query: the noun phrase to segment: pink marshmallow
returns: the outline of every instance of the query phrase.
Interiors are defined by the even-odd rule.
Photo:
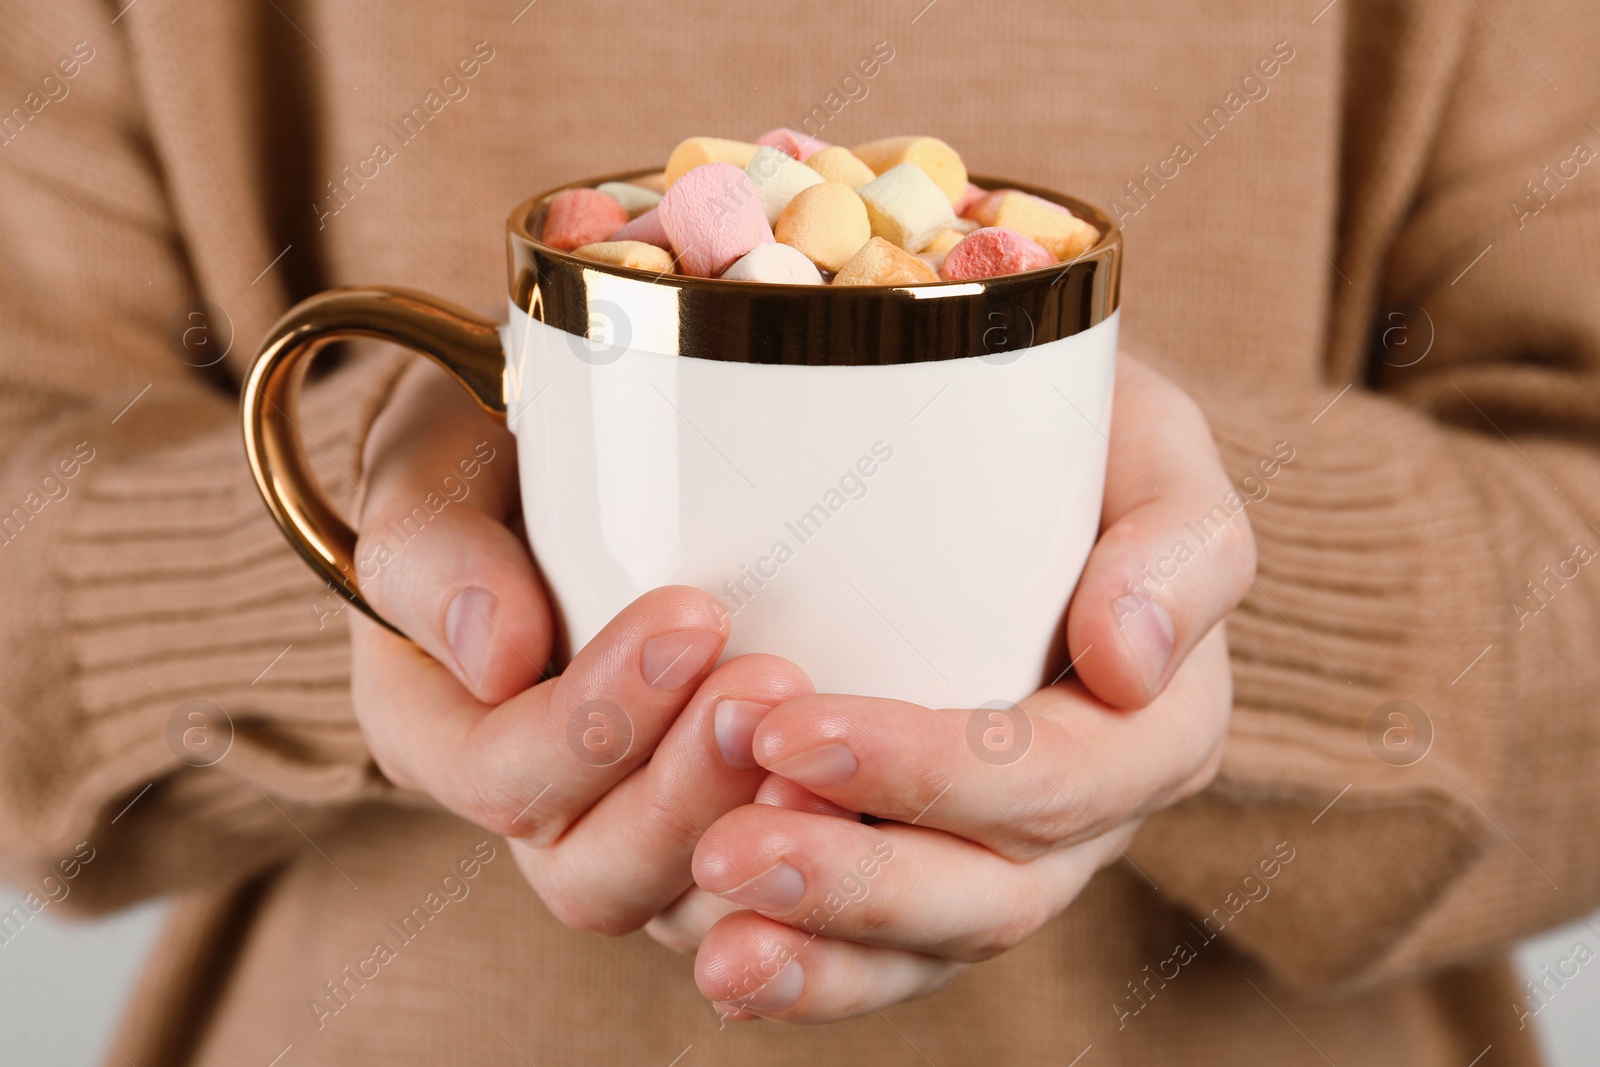
[[[802,163],[817,152],[832,145],[807,134],[788,128],[777,128],[761,135],[756,141],[756,145],[776,147]]]
[[[554,248],[569,251],[587,244],[606,241],[628,221],[626,209],[613,197],[590,188],[567,189],[555,196],[548,207],[541,232],[541,241]]]
[[[674,183],[655,210],[677,258],[679,271],[688,276],[714,277],[760,244],[775,240],[755,185],[742,169],[732,164],[719,162],[702,165],[687,172]]]
[[[993,226],[1000,203],[1005,194],[1013,190],[1003,189],[987,191],[967,203],[965,209],[959,212],[961,216],[976,221],[982,226]]]
[[[1055,257],[1041,245],[1018,232],[1000,227],[983,227],[966,236],[950,250],[940,271],[941,276],[947,281],[963,281],[993,277],[1032,270],[1055,263]]]
[[[965,191],[962,196],[953,206],[954,213],[958,216],[965,216],[969,208],[990,194],[989,191],[968,181]]]
[[[1010,195],[1024,198],[1058,212],[1070,215],[1070,211],[1061,205],[1034,195],[1013,189],[1000,189],[989,191],[978,189],[979,195],[969,201],[965,196],[962,201],[968,206],[963,210],[957,210],[958,215],[973,220],[986,227],[994,226],[998,223],[1000,209],[1005,198]],[[968,195],[977,187],[969,185]]]
[[[608,240],[615,241],[638,241],[671,251],[672,245],[662,225],[658,208],[652,208],[638,216],[614,232]]]

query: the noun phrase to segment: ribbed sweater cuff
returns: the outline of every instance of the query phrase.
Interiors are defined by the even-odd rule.
[[[1186,383],[1209,416],[1226,467],[1239,489],[1258,541],[1259,571],[1243,605],[1228,619],[1235,699],[1224,763],[1217,782],[1203,794],[1150,821],[1133,851],[1164,891],[1201,916],[1220,904],[1281,840],[1299,851],[1285,880],[1297,902],[1268,907],[1229,933],[1293,981],[1355,978],[1413,925],[1482,850],[1489,827],[1469,796],[1486,805],[1506,754],[1495,747],[1499,708],[1504,706],[1507,660],[1479,653],[1504,633],[1508,619],[1483,500],[1453,451],[1455,435],[1418,414],[1360,390],[1249,397],[1204,383]],[[1405,699],[1423,710],[1400,721],[1379,708]],[[1315,921],[1318,908],[1326,915],[1360,915],[1359,923]]]
[[[351,712],[346,607],[318,581],[288,545],[271,519],[249,475],[235,406],[165,398],[158,387],[105,432],[52,533],[37,576],[38,633],[60,665],[37,673],[56,718],[39,717],[50,736],[35,737],[39,782],[15,784],[6,792],[36,811],[29,836],[42,846],[87,836],[97,821],[118,817],[123,804],[138,804],[140,788],[175,772],[221,774],[247,781],[290,805],[351,801],[386,788],[374,771]],[[359,361],[306,388],[298,424],[309,437],[312,466],[338,507],[347,511],[360,477],[360,451],[368,429],[406,359],[384,356]],[[214,761],[217,747],[193,751],[204,736],[185,729],[210,728],[227,753]],[[191,720],[188,711],[214,706],[228,719]],[[189,772],[179,754],[208,767]],[[201,421],[205,432],[181,434]]]

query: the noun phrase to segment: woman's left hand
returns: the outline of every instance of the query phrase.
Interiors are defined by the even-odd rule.
[[[1121,857],[1142,818],[1206,787],[1219,767],[1232,696],[1224,616],[1238,603],[1254,573],[1254,541],[1200,411],[1175,384],[1126,355],[1119,366],[1102,530],[1067,613],[1067,637],[1077,676],[1039,690],[1014,709],[935,710],[891,700],[837,695],[807,695],[780,705],[763,719],[753,739],[754,757],[775,776],[755,803],[731,811],[711,826],[695,850],[693,890],[676,921],[703,926],[695,964],[699,987],[725,1017],[819,1022],[848,1018],[938,990],[966,965],[1014,948],[1067,907],[1096,871]],[[1195,542],[1191,524],[1219,513],[1229,518],[1181,564],[1170,563],[1175,541]],[[867,812],[882,822],[859,822],[851,812]]]

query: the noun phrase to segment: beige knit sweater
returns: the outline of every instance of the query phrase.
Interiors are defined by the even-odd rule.
[[[157,893],[182,901],[116,1044],[136,1065],[493,1063],[788,1064],[1439,1064],[1536,1062],[1506,945],[1599,904],[1600,610],[1600,166],[1600,11],[1591,0],[1294,0],[832,3],[769,8],[698,1],[461,0],[416,6],[363,0],[57,0],[0,11],[0,856],[18,885],[74,869],[71,903],[106,910]],[[518,877],[502,843],[388,786],[374,770],[350,714],[345,622],[272,525],[247,475],[238,428],[237,382],[266,326],[292,302],[333,283],[400,282],[487,310],[505,300],[500,219],[524,195],[575,177],[657,162],[685,134],[746,135],[809,117],[830,142],[925,130],[958,145],[976,170],[1068,190],[1107,205],[1126,223],[1125,337],[1198,396],[1238,478],[1290,451],[1274,478],[1241,483],[1260,542],[1260,577],[1230,626],[1237,698],[1226,764],[1213,789],[1148,823],[1130,854],[1033,940],[928,999],[833,1027],[719,1026],[683,960],[639,935],[609,941],[559,927]],[[313,385],[301,418],[326,484],[348,502],[366,428],[403,359],[387,351],[348,360]],[[207,768],[180,763],[168,738],[189,700],[211,701],[232,717],[231,749]],[[1377,757],[1393,699],[1417,705],[1433,736],[1419,762]],[[871,80],[846,77],[881,41],[893,52]]]

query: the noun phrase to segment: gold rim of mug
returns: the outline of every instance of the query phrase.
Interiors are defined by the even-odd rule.
[[[969,180],[985,189],[1017,189],[1065,207],[1100,230],[1101,240],[1070,263],[985,280],[890,287],[785,285],[667,275],[598,263],[546,246],[536,238],[551,200],[562,191],[658,175],[656,167],[568,183],[528,199],[514,209],[507,220],[509,292],[517,305],[537,320],[580,338],[589,338],[598,321],[608,336],[601,341],[620,350],[632,347],[687,357],[737,362],[808,365],[880,365],[999,355],[1071,336],[1097,325],[1116,311],[1120,299],[1121,232],[1108,214],[1082,200],[1036,186],[975,175]],[[651,316],[636,329],[631,316]]]

